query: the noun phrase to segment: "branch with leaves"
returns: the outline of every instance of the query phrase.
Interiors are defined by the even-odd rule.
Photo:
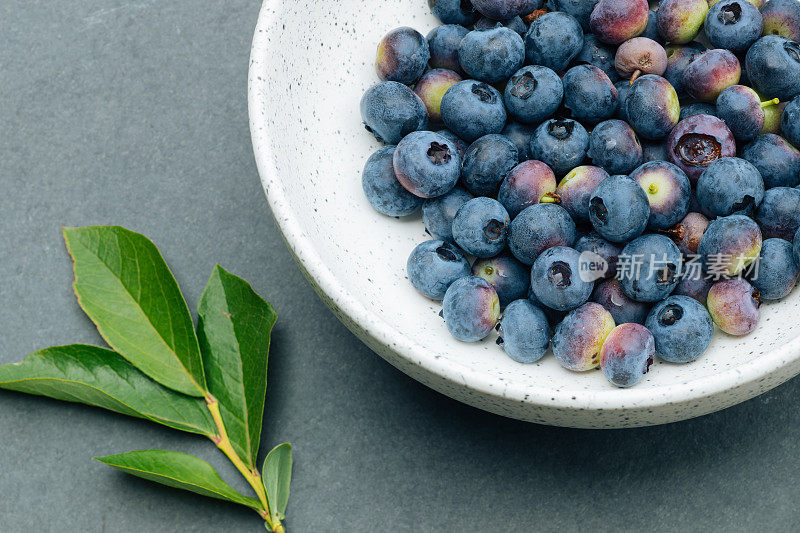
[[[33,353],[19,363],[0,366],[0,388],[90,405],[155,422],[179,430],[206,436],[225,454],[253,489],[256,498],[242,495],[223,480],[208,462],[176,451],[149,450],[128,452],[96,459],[123,471],[161,484],[250,507],[264,519],[266,529],[280,533],[288,500],[292,465],[291,444],[280,444],[268,453],[259,472],[257,461],[267,385],[267,363],[271,330],[276,320],[276,312],[247,282],[216,265],[198,304],[198,324],[195,330],[189,310],[175,279],[155,245],[144,236],[120,227],[99,226],[63,229],[64,237],[74,264],[74,288],[80,305],[112,350],[86,345],[56,346]]]

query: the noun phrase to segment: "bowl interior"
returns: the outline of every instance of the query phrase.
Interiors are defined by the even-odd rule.
[[[297,0],[292,2],[266,2],[254,47],[265,47],[251,76],[251,116],[256,153],[260,160],[270,160],[272,167],[261,175],[274,213],[288,243],[313,280],[346,316],[402,357],[466,388],[487,391],[523,404],[550,404],[567,408],[600,409],[659,404],[723,391],[744,379],[752,380],[786,363],[786,351],[778,354],[776,348],[786,348],[799,332],[797,291],[781,303],[765,305],[760,329],[748,337],[736,338],[717,332],[710,350],[698,361],[687,366],[658,362],[643,383],[628,391],[612,388],[599,371],[578,374],[562,369],[550,354],[537,364],[516,364],[495,344],[496,336],[471,345],[453,340],[439,315],[440,305],[417,294],[406,279],[405,264],[411,249],[428,238],[418,215],[398,220],[377,214],[365,200],[361,187],[361,171],[368,156],[380,146],[362,125],[358,105],[363,91],[378,81],[372,65],[377,41],[391,28],[410,25],[425,34],[438,23],[423,0],[389,0],[372,3]]]

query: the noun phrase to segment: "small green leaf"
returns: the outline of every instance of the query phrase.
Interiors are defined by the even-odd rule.
[[[262,478],[266,493],[271,515],[279,519],[283,520],[289,497],[292,465],[291,443],[283,443],[271,450],[265,459],[262,471]]]
[[[177,452],[158,450],[143,450],[96,458],[100,462],[112,466],[132,475],[172,487],[189,491],[206,496],[228,501],[256,509],[261,509],[259,500],[242,495],[225,482],[209,463],[193,456]]]
[[[198,334],[209,391],[219,402],[221,416],[231,443],[237,454],[248,467],[255,469],[259,446],[267,383],[267,363],[271,330],[276,320],[276,314],[272,306],[255,293],[248,283],[217,265],[214,269],[198,304]]]
[[[180,430],[209,436],[216,435],[215,424],[203,400],[181,394],[158,384],[143,374],[118,354],[106,349],[85,345],[70,345],[50,348],[28,355],[22,362],[0,366],[0,388],[96,406],[127,415],[143,418]]]
[[[206,388],[201,356],[191,317],[178,285],[155,245],[144,236],[120,227],[95,226],[80,228],[64,228],[63,232],[68,250],[73,259],[75,278],[74,287],[79,303],[109,345],[143,372],[165,386],[192,396],[203,396]]]

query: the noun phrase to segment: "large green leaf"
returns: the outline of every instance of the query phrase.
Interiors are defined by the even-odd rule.
[[[187,396],[162,386],[147,377],[115,352],[98,347],[83,345],[71,345],[49,348],[29,355],[22,362],[0,366],[0,388],[7,389],[105,408],[120,413],[150,420],[179,430],[211,436],[216,434],[215,424],[203,400]]]
[[[80,304],[109,345],[143,372],[165,386],[192,396],[204,396],[205,381],[199,347],[190,314],[174,278],[155,245],[144,236],[120,227],[95,226],[80,228],[63,228],[67,247],[73,259],[75,276],[74,288]]]
[[[158,450],[143,450],[96,458],[99,461],[133,475],[168,486],[189,491],[206,496],[236,503],[255,509],[261,509],[261,503],[254,498],[243,496],[223,480],[210,464],[196,457],[178,452]]]
[[[283,443],[271,450],[265,459],[262,471],[262,478],[266,493],[271,515],[282,521],[287,506],[290,490],[292,463],[291,444]]]
[[[217,265],[214,269],[198,305],[198,333],[209,392],[219,401],[220,413],[232,446],[241,459],[251,468],[255,468],[259,445],[266,391],[267,362],[271,330],[276,320],[276,314],[272,306],[255,293],[248,283]]]

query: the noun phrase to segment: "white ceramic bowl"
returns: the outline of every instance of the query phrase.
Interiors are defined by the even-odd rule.
[[[417,294],[405,277],[405,264],[410,251],[427,237],[419,217],[399,220],[378,215],[367,203],[361,189],[361,171],[368,156],[379,147],[360,122],[359,103],[363,91],[377,81],[372,65],[377,41],[390,29],[407,24],[425,33],[437,25],[424,0],[297,0],[291,1],[267,0],[262,7],[253,41],[249,77],[249,109],[251,133],[259,172],[271,209],[293,255],[319,295],[345,325],[379,355],[410,376],[452,398],[501,415],[545,424],[592,428],[619,428],[672,422],[716,411],[753,397],[800,373],[799,290],[782,303],[764,306],[762,323],[754,334],[738,339],[718,332],[709,351],[697,362],[683,366],[658,362],[640,385],[628,390],[613,388],[598,371],[578,375],[561,368],[550,354],[537,364],[524,365],[513,362],[495,343],[495,336],[473,345],[451,339],[439,314],[440,305]]]

